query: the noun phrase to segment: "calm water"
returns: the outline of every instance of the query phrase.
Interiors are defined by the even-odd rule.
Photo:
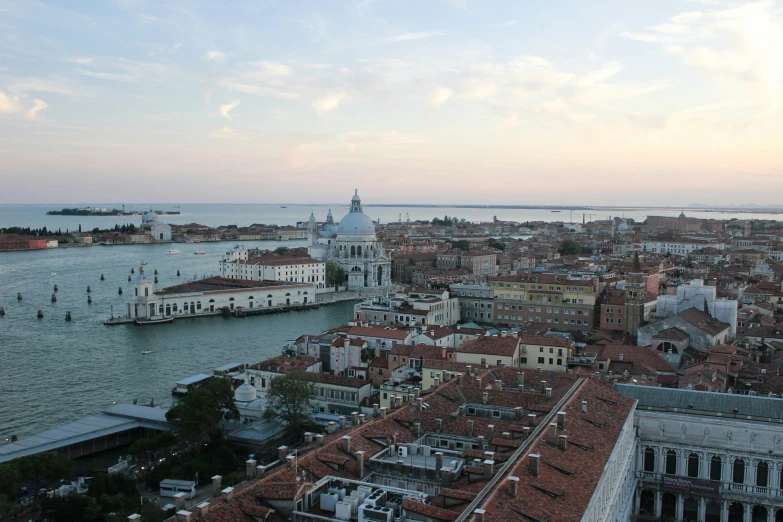
[[[249,204],[234,205],[220,204],[183,204],[175,209],[175,204],[157,204],[153,207],[160,210],[180,210],[180,215],[162,216],[160,220],[173,224],[185,224],[193,222],[210,226],[231,225],[246,226],[256,223],[284,225],[292,225],[299,221],[307,221],[312,210],[319,221],[325,220],[328,210],[332,209],[334,219],[338,220],[348,212],[348,202],[336,205],[287,205]],[[623,216],[643,221],[648,214],[678,216],[681,210],[637,209],[626,209],[552,212],[544,209],[518,209],[439,207],[398,207],[365,205],[365,212],[372,218],[385,223],[406,219],[406,213],[413,220],[423,219],[428,220],[446,215],[464,218],[469,221],[490,221],[495,215],[499,220],[523,221],[582,221],[582,213],[589,221],[592,212],[592,219],[606,219],[610,216]],[[47,216],[46,211],[68,207],[87,206],[72,204],[54,205],[0,205],[0,228],[15,226],[38,228],[45,226],[50,229],[78,230],[80,224],[84,230],[113,228],[115,224],[133,223],[137,225],[141,223],[141,216],[108,217]],[[734,218],[783,219],[783,214],[770,214],[734,212],[710,212],[685,209],[686,215],[703,218],[729,219]],[[149,207],[128,205],[127,210],[144,210]],[[95,204],[100,207],[113,208],[122,206],[114,204]]]
[[[144,260],[150,273],[158,268],[160,285],[169,285],[187,278],[217,272],[217,260],[229,244],[201,244],[195,245],[177,245],[182,255],[166,255],[169,245],[149,245],[60,249],[48,251],[0,253],[0,306],[5,307],[6,315],[0,318],[0,441],[15,433],[21,437],[68,422],[97,411],[116,402],[147,401],[154,396],[156,403],[171,403],[170,391],[176,380],[231,362],[257,362],[280,353],[284,342],[304,333],[317,333],[346,322],[350,317],[350,304],[335,304],[311,311],[242,319],[214,317],[184,320],[170,324],[146,327],[102,325],[113,304],[115,311],[123,311],[124,301],[117,291],[121,285],[127,298],[131,289],[127,280],[130,270]],[[245,242],[246,246],[277,247],[278,242]],[[56,304],[50,302],[55,282],[59,287]],[[87,305],[87,285],[92,289],[93,304]],[[64,321],[66,311],[72,311],[73,322]],[[44,319],[36,319],[38,309],[44,310]],[[196,249],[208,251],[206,255],[193,255]],[[286,246],[298,246],[305,243],[290,241]],[[17,292],[24,294],[21,303],[16,300]],[[154,350],[152,355],[141,355],[143,350]],[[106,281],[100,282],[101,273],[105,274]],[[175,276],[178,268],[183,277]]]

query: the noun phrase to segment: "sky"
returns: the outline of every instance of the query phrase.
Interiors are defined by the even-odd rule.
[[[167,202],[290,203],[347,200],[357,187],[365,203],[652,205],[783,203],[783,1],[677,0],[634,1],[624,0],[354,0],[79,0],[0,0],[0,203]]]

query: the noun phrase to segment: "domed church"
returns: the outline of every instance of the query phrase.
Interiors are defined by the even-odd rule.
[[[318,228],[314,214],[310,216],[308,224],[308,252],[311,257],[325,261],[332,261],[343,269],[348,277],[348,290],[355,290],[391,286],[391,263],[377,239],[373,222],[362,210],[361,200],[357,190],[352,198],[349,213],[335,225],[330,209],[325,223]]]

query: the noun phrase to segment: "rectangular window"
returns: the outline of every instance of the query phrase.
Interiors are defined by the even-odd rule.
[[[558,358],[557,360],[557,364],[558,366],[562,365],[562,359]]]
[[[482,366],[484,364],[486,364],[486,358],[481,358],[481,362]]]
[[[553,365],[553,358],[549,358],[549,364],[552,365]]]
[[[545,362],[545,358],[543,357],[539,357],[538,360],[538,364],[544,364]]]

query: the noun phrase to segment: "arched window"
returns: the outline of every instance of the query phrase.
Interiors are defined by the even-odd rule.
[[[644,452],[644,471],[649,472],[655,472],[655,451],[651,448],[646,448]]]
[[[362,248],[360,244],[357,248],[357,255],[360,256],[362,255]]]
[[[699,468],[700,460],[699,456],[695,453],[691,453],[688,457],[687,472],[688,477],[698,478],[699,474]]]
[[[675,475],[677,472],[677,453],[673,450],[668,450],[666,454],[665,467],[665,473],[671,475]]]
[[[760,487],[768,487],[769,481],[769,465],[765,462],[761,462],[757,465],[756,474],[756,485]]]
[[[664,341],[664,342],[658,345],[657,350],[665,353],[678,354],[679,352],[678,348],[675,345],[668,341]]]
[[[721,458],[717,456],[712,456],[710,463],[710,480],[717,481],[722,481],[722,462]]]
[[[745,463],[743,459],[737,458],[734,462],[733,466],[733,470],[732,481],[737,484],[744,484],[745,476]]]
[[[196,304],[196,308],[197,310],[201,310],[202,308],[201,302],[199,301],[197,301]]]
[[[356,254],[356,247],[353,245],[351,245],[350,250],[350,254],[351,256],[355,256]]]

